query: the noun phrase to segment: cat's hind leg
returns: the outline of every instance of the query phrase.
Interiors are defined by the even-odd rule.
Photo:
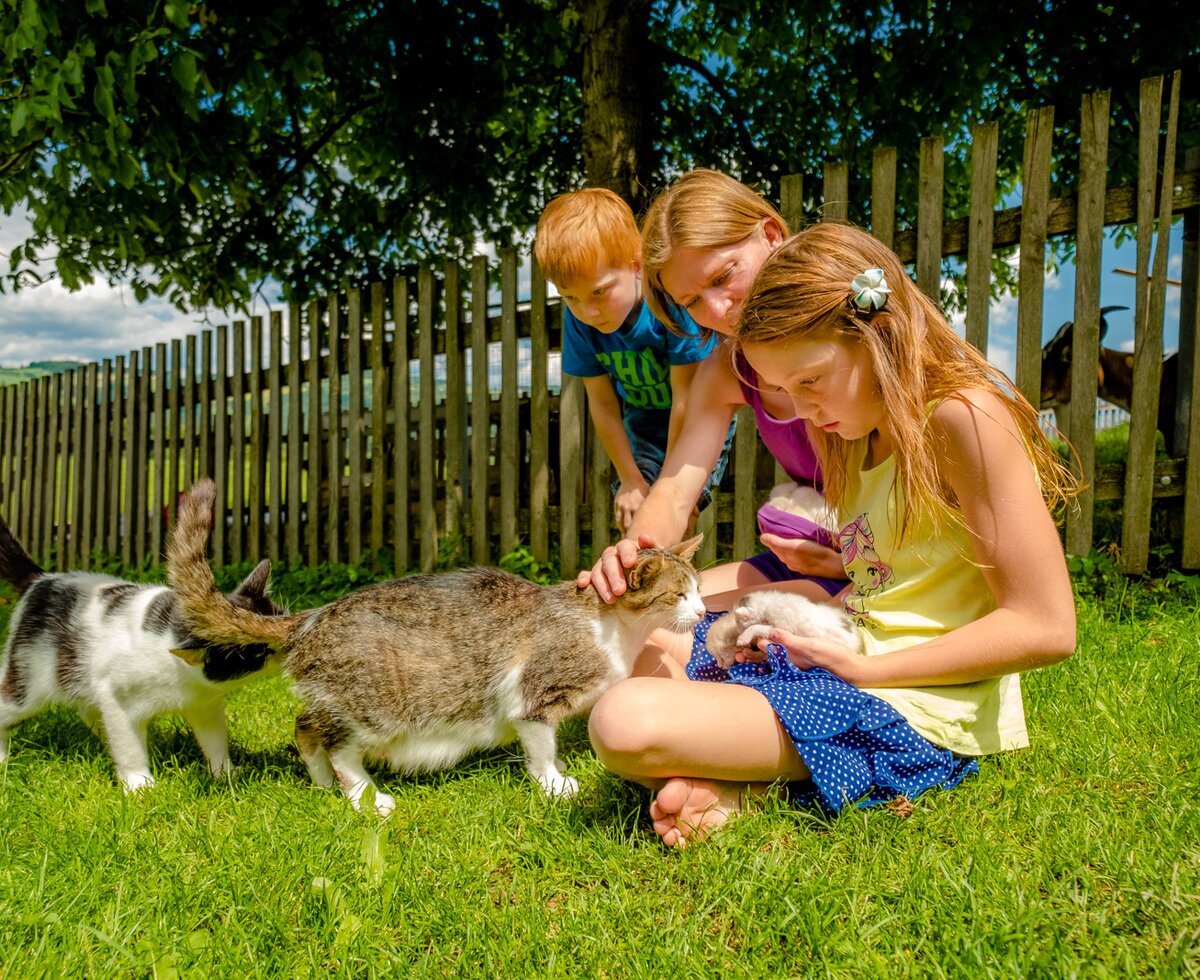
[[[326,790],[334,786],[334,772],[326,746],[326,739],[330,733],[330,720],[326,713],[311,708],[301,713],[297,719],[295,727],[295,735],[299,752],[314,784]]]
[[[578,791],[578,783],[574,778],[564,775],[561,771],[562,764],[557,755],[556,726],[542,721],[524,720],[513,723],[525,753],[526,768],[547,794],[553,796],[570,797]]]
[[[228,752],[227,726],[223,700],[219,699],[215,701],[193,707],[183,712],[184,717],[191,728],[214,777],[228,776],[232,774],[233,768]]]
[[[334,748],[328,748],[328,757],[334,773],[343,791],[356,810],[362,810],[362,800],[369,788],[374,790],[374,812],[380,816],[388,816],[395,808],[396,804],[393,797],[378,790],[363,765],[363,749],[352,743],[345,743]]]

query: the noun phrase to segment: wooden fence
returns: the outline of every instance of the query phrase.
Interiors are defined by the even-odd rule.
[[[571,574],[593,545],[612,540],[610,465],[587,420],[583,386],[569,377],[552,391],[551,370],[561,343],[561,311],[532,267],[528,299],[517,296],[522,257],[506,248],[495,270],[480,256],[468,268],[452,263],[210,331],[0,390],[0,511],[39,560],[60,567],[87,567],[101,551],[133,564],[159,560],[180,490],[203,473],[216,478],[223,507],[213,535],[218,561],[299,557],[309,564],[390,553],[397,569],[433,568],[440,548],[459,547],[474,561],[490,562],[524,542],[537,560],[548,560],[554,543],[563,575]],[[944,216],[943,139],[932,135],[920,143],[916,224],[896,229],[896,151],[877,149],[869,178],[871,230],[913,266],[919,288],[939,298],[944,256],[966,256],[966,338],[986,352],[991,262],[999,249],[1020,246],[1016,386],[1036,403],[1039,394],[1045,242],[1052,236],[1072,236],[1076,249],[1073,403],[1059,421],[1075,445],[1088,488],[1065,528],[1069,552],[1089,550],[1096,500],[1123,498],[1122,560],[1131,572],[1146,567],[1153,498],[1183,496],[1184,566],[1200,567],[1200,466],[1187,466],[1200,450],[1200,402],[1195,398],[1200,160],[1194,153],[1176,170],[1179,76],[1142,82],[1139,180],[1133,186],[1106,187],[1109,94],[1084,96],[1076,196],[1050,199],[1053,107],[1028,112],[1020,206],[995,210],[998,124],[976,126],[971,137],[971,207],[967,216]],[[1107,225],[1131,225],[1138,240],[1136,365],[1128,465],[1096,469],[1094,447],[1102,236]],[[707,560],[721,547],[741,556],[755,551],[755,512],[778,472],[743,409],[723,491],[703,519]],[[1170,460],[1156,462],[1153,445],[1161,363],[1168,225],[1181,214],[1185,225],[1177,421]],[[845,163],[825,167],[817,203],[822,220],[846,220],[853,176]],[[781,211],[796,228],[803,224],[804,179],[792,175],[781,182]],[[499,303],[491,306],[489,282],[498,270]]]

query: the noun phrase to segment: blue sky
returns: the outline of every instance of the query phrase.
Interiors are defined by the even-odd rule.
[[[160,299],[138,304],[128,289],[97,283],[72,294],[53,281],[39,287],[0,295],[0,366],[14,367],[40,360],[98,360],[197,332],[208,327],[242,317],[216,311],[182,314]],[[1130,309],[1110,314],[1106,346],[1133,350],[1134,278],[1113,273],[1114,268],[1135,268],[1136,244],[1132,239],[1119,246],[1109,236],[1103,249],[1100,305],[1126,305]],[[1009,295],[992,304],[989,319],[989,357],[1003,370],[1012,375],[1017,299]],[[1068,265],[1047,276],[1044,297],[1043,341],[1053,334],[1064,321],[1073,318],[1074,269]],[[1168,286],[1163,349],[1168,352],[1178,347],[1179,289]],[[24,217],[0,218],[0,257],[24,238]],[[1177,222],[1172,231],[1167,275],[1180,278],[1182,226]],[[251,312],[265,316],[269,308],[262,302]],[[527,291],[528,267],[522,269],[522,284]],[[962,330],[961,316],[955,325]]]

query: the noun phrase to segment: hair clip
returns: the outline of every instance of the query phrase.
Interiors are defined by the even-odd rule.
[[[851,283],[854,304],[861,310],[867,312],[884,308],[890,291],[883,270],[879,268],[871,268],[855,276]]]

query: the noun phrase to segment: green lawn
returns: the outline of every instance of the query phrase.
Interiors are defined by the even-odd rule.
[[[290,741],[294,702],[280,678],[242,690],[230,705],[233,752],[240,769],[230,782],[212,782],[190,735],[176,719],[162,719],[152,730],[152,761],[159,786],[136,799],[122,797],[100,742],[67,710],[50,711],[14,730],[11,758],[0,774],[0,976],[305,976],[309,975],[684,976],[1200,976],[1200,591],[1194,577],[1130,584],[1102,568],[1081,582],[1079,651],[1072,660],[1024,679],[1032,750],[990,760],[957,791],[923,797],[906,820],[880,807],[827,820],[774,799],[736,821],[710,842],[680,853],[663,850],[647,824],[647,795],[607,774],[592,757],[582,722],[564,729],[564,757],[583,787],[574,802],[546,802],[508,751],[476,758],[450,772],[416,779],[383,776],[399,807],[387,821],[354,813],[342,797],[311,787]]]

